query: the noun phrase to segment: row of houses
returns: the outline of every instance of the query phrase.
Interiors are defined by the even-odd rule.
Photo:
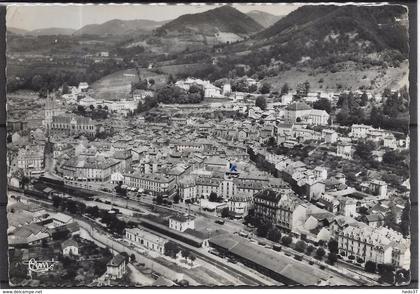
[[[344,256],[355,256],[355,258],[361,258],[364,262],[371,261],[381,264],[390,264],[407,269],[409,268],[410,258],[409,240],[403,238],[401,234],[393,230],[380,226],[372,226],[369,222],[367,223],[357,221],[344,210],[338,210],[333,213],[324,209],[321,209],[301,199],[290,190],[276,191],[266,189],[254,195],[254,208],[255,216],[260,219],[271,223],[286,232],[290,232],[296,235],[304,236],[306,239],[317,242],[321,240],[327,241],[334,237],[338,242],[339,253]],[[355,208],[354,201],[352,203]]]

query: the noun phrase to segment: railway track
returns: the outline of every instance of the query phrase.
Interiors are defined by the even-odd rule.
[[[158,232],[153,231],[155,234],[177,243],[181,248],[187,249],[191,251],[203,260],[223,270],[228,272],[244,283],[244,285],[250,286],[273,285],[274,282],[270,284],[266,279],[253,277],[252,275],[243,272],[239,270],[232,266],[228,265],[226,260],[222,261],[217,260],[209,255],[202,252],[197,248],[193,246],[174,238],[172,238]],[[25,195],[21,195],[26,197],[27,199],[32,201],[43,205],[43,206],[52,207],[52,202],[42,199],[29,197]],[[152,230],[149,228],[143,228],[147,230]]]

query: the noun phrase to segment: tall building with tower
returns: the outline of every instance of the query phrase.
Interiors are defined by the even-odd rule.
[[[44,112],[44,118],[43,125],[48,132],[51,128],[53,120],[53,117],[63,113],[56,100],[55,99],[55,95],[50,95],[52,94],[48,93],[47,96],[45,103]]]

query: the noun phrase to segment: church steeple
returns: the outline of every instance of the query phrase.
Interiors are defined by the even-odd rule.
[[[53,95],[48,91],[47,94],[44,111],[44,125],[48,134],[50,128],[52,123],[53,117],[55,114],[56,116],[56,109],[57,111],[55,100],[55,96]]]

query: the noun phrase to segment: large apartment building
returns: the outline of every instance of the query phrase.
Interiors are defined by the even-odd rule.
[[[17,166],[22,169],[28,174],[42,171],[44,167],[44,145],[29,145],[25,147],[20,149],[19,148],[17,159]]]
[[[111,158],[93,157],[75,157],[70,159],[63,163],[61,167],[61,171],[65,179],[78,180],[92,182],[105,182],[110,180],[113,173],[119,171],[121,168],[121,162],[117,160]]]
[[[293,231],[293,230],[296,225],[298,220],[306,214],[306,207],[304,207],[303,203],[300,199],[296,197],[290,189],[285,189],[278,191],[274,191],[270,189],[266,189],[254,195],[254,207],[255,215],[262,220],[270,222],[287,232]]]
[[[403,238],[403,237],[400,233],[384,227],[374,228],[362,223],[358,222],[349,226],[338,232],[338,246],[340,254],[347,256],[355,256],[355,258],[360,258],[364,261],[372,261],[378,264],[391,264],[397,267],[409,269],[410,259],[410,253],[409,240]]]
[[[155,195],[170,195],[174,193],[176,187],[175,182],[175,178],[170,176],[166,176],[159,174],[143,174],[135,173],[133,174],[124,174],[124,184],[130,187],[139,188],[147,191],[151,191]]]

